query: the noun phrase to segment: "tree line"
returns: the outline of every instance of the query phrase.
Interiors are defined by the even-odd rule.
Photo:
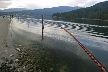
[[[69,20],[79,18],[93,19],[97,19],[108,20],[108,1],[103,2],[99,3],[98,3],[90,7],[84,8],[79,9],[68,12],[60,13],[55,13],[51,16],[54,18],[58,18],[69,19]]]

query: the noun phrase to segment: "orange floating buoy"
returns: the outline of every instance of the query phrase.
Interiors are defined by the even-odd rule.
[[[77,43],[81,46],[82,47],[81,43]]]
[[[86,48],[85,51],[86,52],[87,52]]]
[[[95,63],[97,63],[97,60],[94,60]]]
[[[101,69],[102,72],[106,72],[105,68],[103,66]]]
[[[92,55],[93,54],[89,54],[90,58]]]
[[[91,56],[91,59],[94,60],[94,56]]]
[[[101,67],[101,64],[99,63],[96,65],[99,67]]]
[[[86,50],[85,52],[87,52]]]
[[[84,50],[87,50],[85,47]]]
[[[81,47],[84,48],[84,46]]]
[[[86,49],[84,48],[83,48],[84,50]]]
[[[86,53],[89,54],[89,52]]]

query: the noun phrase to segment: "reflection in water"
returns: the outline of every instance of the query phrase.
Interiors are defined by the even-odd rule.
[[[50,61],[52,62],[48,61],[50,63],[46,66],[51,66],[55,68],[55,71],[53,72],[59,72],[59,71],[63,72],[63,71],[65,72],[65,68],[67,72],[87,72],[101,72],[100,70],[91,60],[85,53],[79,45],[63,30],[56,26],[58,25],[55,24],[59,24],[59,25],[64,27],[74,34],[77,38],[80,41],[87,47],[89,51],[95,55],[98,60],[102,62],[103,65],[107,68],[108,68],[108,60],[107,62],[108,57],[104,56],[108,54],[107,51],[108,51],[107,47],[108,45],[104,44],[104,40],[106,44],[108,41],[107,39],[108,37],[104,38],[102,37],[104,36],[103,33],[99,33],[92,27],[103,27],[104,29],[104,26],[102,26],[86,24],[80,23],[82,24],[70,22],[54,21],[48,20],[44,20],[45,27],[44,34],[44,39],[45,40],[41,41],[41,20],[39,19],[30,18],[26,18],[24,19],[20,19],[22,20],[18,21],[15,19],[13,20],[12,29],[13,36],[15,40],[16,41],[21,43],[28,47],[33,48],[38,48],[34,45],[41,45],[42,48],[38,50],[40,51],[44,51],[46,52],[42,54],[42,58],[40,59],[44,59],[44,57],[49,57],[47,58],[52,60]],[[103,34],[101,36],[102,38],[96,36],[99,34]],[[46,61],[48,60],[45,60],[46,64],[47,63]],[[29,23],[29,28],[28,26]],[[107,27],[106,25],[105,27]],[[94,37],[93,35],[94,33]]]
[[[95,33],[95,36],[97,36],[97,37],[107,38],[108,39],[108,21],[102,21],[102,20],[85,20],[85,19],[76,19],[75,22],[78,22],[78,23],[85,23],[85,24],[90,24],[91,27],[95,30],[92,32],[94,34],[94,32],[97,32],[97,33]],[[97,34],[97,35],[96,34]]]
[[[83,19],[76,19],[71,22],[79,23],[77,24],[72,24],[72,28],[71,29],[74,29],[87,32],[87,33],[91,33],[91,36],[99,37],[108,39],[108,21],[99,20],[95,20]],[[70,24],[68,24],[68,28],[70,26]],[[85,30],[84,31],[84,29],[85,29]],[[94,34],[94,32],[95,32],[95,33]],[[69,29],[68,29],[68,30],[69,30]]]

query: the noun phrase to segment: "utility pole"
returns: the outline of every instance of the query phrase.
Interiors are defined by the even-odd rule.
[[[43,14],[42,17],[42,41],[44,39],[43,36],[44,25],[43,24]]]

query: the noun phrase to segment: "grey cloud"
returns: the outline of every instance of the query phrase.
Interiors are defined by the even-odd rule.
[[[69,3],[69,5],[73,6],[77,6],[88,7],[93,5],[99,2],[105,1],[107,0],[99,0],[101,1],[95,0],[83,0],[77,1],[79,0],[75,0]]]
[[[75,6],[76,6],[83,3],[87,1],[88,0],[78,0],[80,1],[76,0],[72,0],[72,2],[68,3],[68,5]]]
[[[10,0],[0,0],[1,1],[12,1]]]
[[[41,6],[37,5],[34,3],[28,3],[30,4],[26,4],[19,7],[22,7],[30,9],[34,9],[41,8]]]
[[[11,6],[11,1],[10,3],[11,0],[0,0],[0,9],[2,9],[7,8],[10,4]]]
[[[99,2],[95,1],[88,1],[86,2],[85,2],[81,4],[79,4],[80,7],[80,5],[84,7],[89,7]]]

